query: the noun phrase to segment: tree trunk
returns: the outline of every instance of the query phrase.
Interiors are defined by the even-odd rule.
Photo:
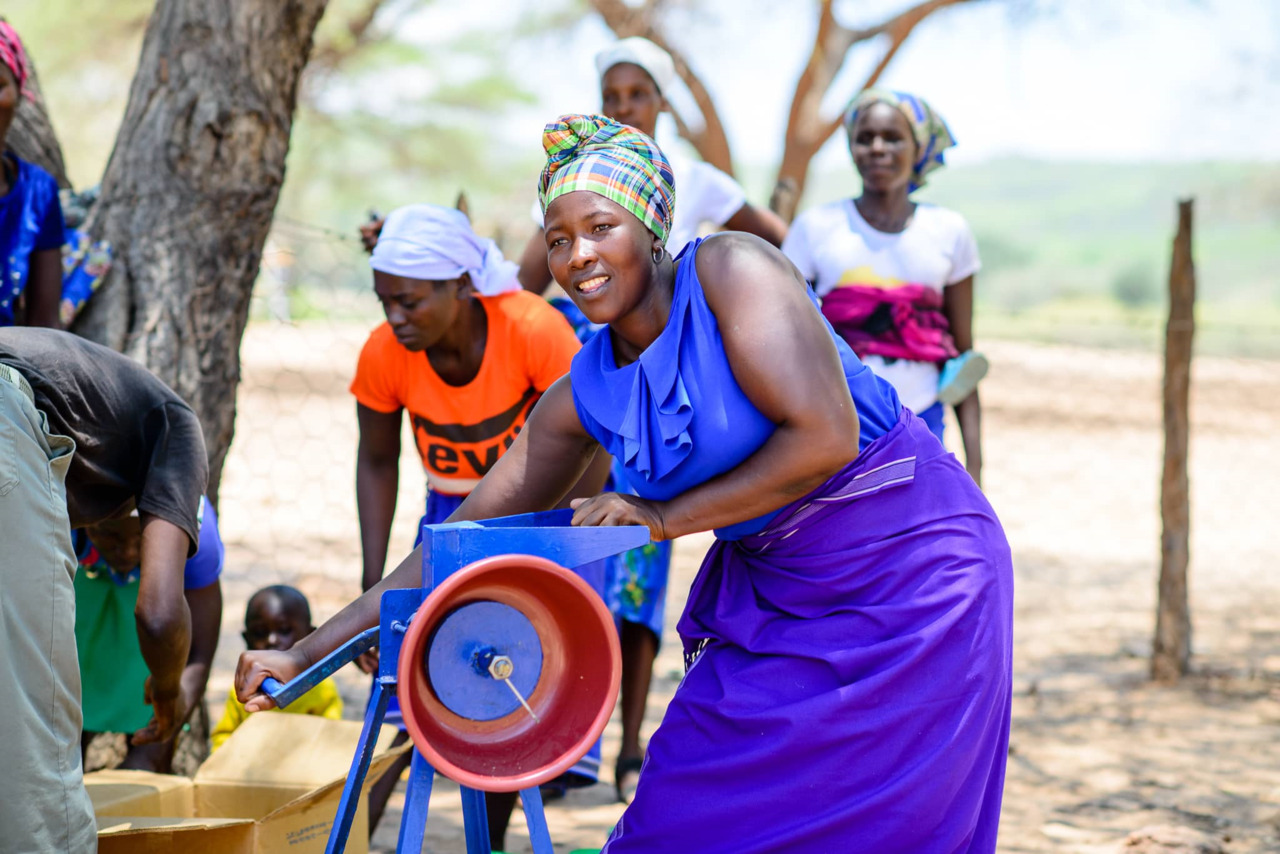
[[[196,0],[159,0],[148,24],[124,119],[102,182],[102,194],[87,223],[91,236],[111,242],[115,258],[109,275],[75,327],[80,334],[128,354],[147,366],[193,406],[203,425],[210,461],[209,496],[216,502],[222,466],[233,435],[240,343],[263,247],[281,187],[299,81],[326,0],[225,0],[215,3]]]
[[[21,159],[42,167],[54,177],[60,188],[65,189],[71,187],[66,175],[63,154],[44,105],[33,60],[31,59],[27,87],[36,95],[35,100],[21,98],[5,142],[5,147],[11,150]]]
[[[1187,581],[1189,558],[1189,521],[1190,509],[1187,459],[1189,442],[1189,396],[1194,325],[1195,276],[1192,253],[1192,225],[1193,199],[1179,201],[1177,234],[1174,239],[1169,284],[1169,314],[1166,330],[1165,371],[1163,389],[1163,412],[1165,436],[1164,464],[1161,488],[1162,539],[1156,627],[1151,667],[1152,679],[1168,682],[1177,681],[1189,668],[1191,628]]]

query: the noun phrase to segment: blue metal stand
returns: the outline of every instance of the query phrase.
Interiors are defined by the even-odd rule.
[[[397,846],[397,851],[410,852],[421,852],[424,840],[429,803],[434,776],[434,770],[416,749],[414,749],[410,769],[410,776],[407,787],[405,803]]]
[[[286,685],[272,679],[265,680],[261,688],[281,706],[286,706],[372,646],[380,646],[380,665],[361,735],[326,848],[326,854],[343,853],[391,691],[396,690],[398,661],[406,627],[431,591],[456,571],[482,558],[506,554],[526,554],[549,559],[562,566],[571,567],[599,592],[603,590],[603,571],[596,561],[650,542],[646,527],[571,527],[571,510],[559,510],[471,522],[424,525],[422,545],[422,587],[387,591],[380,601],[380,626],[361,633]],[[415,748],[397,848],[399,854],[418,854],[422,849],[434,770]],[[491,854],[484,791],[461,787],[467,854]],[[519,792],[535,854],[552,854],[553,850],[538,786]]]

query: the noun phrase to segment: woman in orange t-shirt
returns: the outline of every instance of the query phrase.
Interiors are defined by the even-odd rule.
[[[522,289],[516,279],[516,265],[504,260],[494,242],[475,235],[465,214],[452,209],[422,204],[395,209],[386,219],[371,257],[375,290],[387,320],[373,331],[362,350],[350,390],[356,397],[360,439],[357,458],[357,499],[362,545],[364,590],[382,579],[398,488],[402,412],[407,409],[428,485],[424,523],[443,523],[514,441],[535,403],[552,383],[567,373],[580,344],[565,317],[539,297]],[[370,828],[372,833],[399,772],[393,768],[371,792]],[[597,494],[608,473],[607,456],[584,477],[570,498]],[[398,710],[393,697],[386,722],[397,723]],[[504,818],[511,806],[505,802],[490,809]]]
[[[516,265],[504,260],[494,243],[476,236],[461,211],[429,205],[413,205],[395,210],[386,220],[371,259],[375,290],[388,320],[372,332],[361,353],[351,391],[356,396],[360,438],[357,462],[357,501],[361,527],[364,589],[382,578],[397,492],[402,412],[407,409],[428,482],[426,523],[443,522],[511,444],[542,392],[567,371],[579,345],[569,323],[541,299],[522,290],[515,278]]]

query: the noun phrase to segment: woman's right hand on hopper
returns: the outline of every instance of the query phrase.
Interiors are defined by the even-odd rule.
[[[249,651],[242,653],[237,666],[235,681],[236,696],[249,712],[265,711],[275,707],[275,701],[260,690],[262,681],[269,676],[283,683],[289,682],[309,667],[309,662],[296,648],[283,651],[271,650]]]

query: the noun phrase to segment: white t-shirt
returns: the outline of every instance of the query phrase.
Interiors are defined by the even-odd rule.
[[[686,157],[677,150],[668,153],[675,179],[676,200],[671,232],[667,240],[667,248],[673,256],[700,235],[702,226],[706,224],[717,230],[744,206],[746,199],[743,189],[732,177],[713,166],[702,161]]]
[[[675,179],[676,203],[671,230],[666,242],[667,249],[675,257],[687,244],[700,235],[702,226],[706,223],[717,229],[742,208],[746,202],[745,192],[733,178],[715,167],[702,161],[686,157],[677,150],[668,153]],[[544,224],[540,207],[535,200],[532,217],[539,228]]]
[[[877,231],[864,220],[851,198],[806,211],[794,221],[781,248],[813,287],[820,298],[844,284],[892,287],[908,284],[924,285],[941,293],[945,287],[964,280],[981,269],[977,245],[966,221],[955,211],[919,202],[909,224],[900,234]],[[938,369],[935,363],[885,359],[871,354],[862,361],[877,374],[892,384],[904,405],[919,413],[937,402]]]

